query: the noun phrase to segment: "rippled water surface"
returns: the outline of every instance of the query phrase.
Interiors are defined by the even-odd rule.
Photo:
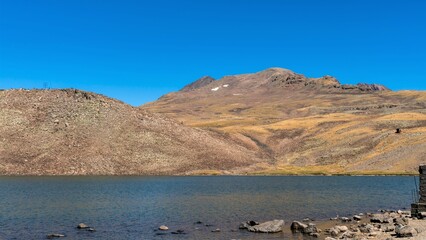
[[[320,219],[382,209],[397,209],[408,208],[412,201],[411,192],[415,188],[414,177],[351,177],[345,176],[333,177],[315,176],[309,177],[283,176],[265,177],[216,176],[212,177],[0,177],[0,239],[45,239],[48,233],[64,233],[67,239],[259,239],[297,238],[286,233],[274,234],[254,234],[238,229],[239,222],[247,220],[262,221],[276,219],[285,219],[286,223],[308,217]],[[164,224],[172,230],[183,229],[188,234],[182,235],[158,235],[157,227]],[[97,232],[80,231],[75,228],[80,221],[96,228]],[[211,230],[220,228],[221,232],[212,234]],[[204,224],[195,224],[198,220]]]

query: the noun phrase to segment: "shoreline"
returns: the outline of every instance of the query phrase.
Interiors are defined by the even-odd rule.
[[[357,173],[353,174],[349,173],[339,173],[331,174],[327,173],[309,174],[289,173],[283,174],[279,174],[271,173],[273,174],[263,173],[234,174],[214,174],[178,174],[174,175],[168,174],[101,174],[97,175],[85,174],[0,174],[0,177],[203,177],[207,176],[228,177],[270,177],[275,176],[279,177],[292,176],[313,176],[334,177],[338,176],[363,177],[388,176],[392,177],[399,176],[403,176],[408,177],[413,176],[415,177],[420,175],[417,173],[385,173],[381,174],[371,173]]]
[[[411,212],[406,210],[382,210],[377,213],[360,213],[345,217],[336,217],[328,219],[310,220],[309,218],[299,221],[293,221],[290,226],[286,225],[282,232],[292,234],[296,237],[309,237],[324,240],[351,239],[357,240],[366,239],[389,240],[397,238],[399,239],[422,240],[426,239],[426,220],[421,220],[411,217]],[[304,225],[301,227],[297,226]]]

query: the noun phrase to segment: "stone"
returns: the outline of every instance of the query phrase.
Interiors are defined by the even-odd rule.
[[[320,234],[318,233],[312,233],[308,235],[312,236],[310,237],[319,238],[320,236]]]
[[[359,221],[363,218],[362,217],[358,215],[354,215],[353,218],[355,221]]]
[[[407,225],[408,223],[408,219],[404,217],[400,218],[396,218],[392,221],[397,225]]]
[[[349,218],[345,217],[341,217],[341,220],[344,222],[349,222],[352,220]]]
[[[399,237],[413,237],[417,236],[417,230],[414,228],[410,226],[403,226],[399,225],[395,228],[395,232],[398,238]]]
[[[248,221],[246,222],[242,222],[239,227],[239,229],[247,229],[252,226],[259,225],[259,223],[254,221]]]
[[[221,231],[218,227],[217,229],[210,231],[213,232],[221,232]]]
[[[304,229],[308,228],[308,225],[298,221],[293,221],[291,225],[290,229],[295,232],[303,232],[304,230]]]
[[[348,227],[346,226],[336,226],[335,228],[341,232],[345,232],[348,231]]]
[[[356,235],[356,233],[354,232],[348,231],[346,232],[342,235],[343,240],[344,239],[351,239],[355,237]]]
[[[166,226],[164,225],[161,225],[158,229],[162,231],[166,231],[170,229]]]
[[[65,235],[56,233],[52,233],[54,234],[48,234],[47,237],[49,239],[56,238],[65,237]]]
[[[374,231],[374,226],[370,224],[363,224],[363,226],[362,224],[360,228],[359,228],[362,233],[370,233]]]
[[[83,223],[81,223],[77,225],[77,228],[80,229],[85,229],[89,228],[89,226]]]
[[[330,237],[326,237],[325,240],[337,240],[337,239]]]
[[[274,233],[281,232],[285,223],[284,220],[272,220],[274,221],[270,221],[262,223],[261,223],[258,225],[248,227],[248,230],[252,232],[269,233]]]
[[[171,233],[174,234],[187,234],[183,231],[185,230],[178,229],[180,230],[177,230]]]
[[[340,231],[339,230],[335,228],[331,228],[329,231],[329,234],[333,237],[337,237],[338,236]]]
[[[371,223],[382,223],[383,221],[383,215],[379,214],[373,214],[370,220]]]
[[[304,229],[303,232],[304,233],[306,234],[317,233],[318,231],[315,224],[311,223],[309,223],[307,228]]]
[[[385,232],[391,232],[395,231],[395,226],[391,225],[388,225],[384,227],[383,230]]]

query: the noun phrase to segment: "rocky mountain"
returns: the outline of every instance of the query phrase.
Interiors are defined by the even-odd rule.
[[[62,90],[12,90],[0,91],[0,175],[96,175],[127,174],[179,174],[224,173],[236,173],[261,169],[256,165],[263,162],[255,150],[230,138],[225,133],[204,130],[183,125],[162,115],[150,113],[142,109],[135,108],[119,101],[96,94],[72,89]]]
[[[341,84],[336,78],[329,76],[310,78],[283,68],[272,68],[257,73],[227,76],[218,80],[198,81],[189,86],[198,86],[168,94],[154,102],[141,106],[141,109],[163,114],[175,119],[187,126],[196,127],[220,133],[250,149],[257,151],[263,159],[261,166],[264,168],[254,173],[302,173],[346,174],[416,173],[419,163],[426,163],[426,91],[405,91],[393,92],[384,86],[376,84],[361,84],[353,85]],[[401,129],[401,133],[395,133],[397,128]]]
[[[180,90],[183,91],[189,91],[201,88],[215,81],[215,79],[209,76],[205,76],[199,79],[194,82],[187,85],[182,89]]]

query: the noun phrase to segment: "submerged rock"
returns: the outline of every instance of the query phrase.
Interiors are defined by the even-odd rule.
[[[48,234],[47,237],[49,239],[56,238],[65,237],[65,235],[56,233],[52,233],[54,234]]]
[[[262,223],[261,223],[258,225],[248,227],[248,230],[252,232],[269,233],[274,233],[281,232],[285,223],[284,220],[272,220],[274,221],[270,221]]]
[[[179,234],[186,234],[184,230],[180,229],[172,232],[171,233],[176,235]]]

